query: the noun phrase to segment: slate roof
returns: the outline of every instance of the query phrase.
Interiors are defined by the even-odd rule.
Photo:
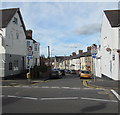
[[[32,40],[34,44],[35,43],[39,43],[37,41],[32,38],[30,38],[26,37],[27,40]]]
[[[1,20],[0,24],[0,28],[4,28],[7,27],[7,26],[9,23],[11,19],[12,19],[16,12],[18,12],[20,19],[21,20],[24,31],[26,31],[25,26],[23,21],[22,16],[20,12],[19,8],[13,8],[9,9],[4,9],[0,10],[0,22]]]
[[[71,56],[70,60],[71,59],[76,59],[82,57],[92,56],[91,52],[83,52],[83,53],[75,55],[76,56]]]
[[[104,12],[106,16],[110,23],[111,27],[120,27],[120,10],[105,10]]]

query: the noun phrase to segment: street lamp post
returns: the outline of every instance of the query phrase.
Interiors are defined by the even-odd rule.
[[[52,65],[52,53],[54,50],[53,48],[51,51],[51,67]]]

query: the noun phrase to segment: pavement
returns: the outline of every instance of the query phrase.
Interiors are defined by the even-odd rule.
[[[44,82],[50,78],[46,77],[45,78],[33,79],[26,79],[28,78],[24,79],[20,79],[8,80],[0,80],[0,86],[13,86],[26,85],[30,85],[41,82]]]
[[[115,90],[120,96],[120,79],[119,81],[108,79],[95,77],[95,78],[88,80],[86,80],[86,84],[88,85],[85,85],[91,88],[102,88],[111,90]]]

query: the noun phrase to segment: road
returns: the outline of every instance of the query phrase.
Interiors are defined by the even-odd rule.
[[[60,79],[51,79],[44,82],[35,82],[34,84],[30,85],[20,85],[15,87],[11,86],[3,87],[2,90],[2,96],[1,94],[2,100],[2,112],[5,113],[118,113],[118,101],[117,99],[110,90],[106,89],[98,89],[85,87],[83,84],[83,80],[85,80],[86,79],[81,79],[76,75],[67,75]]]

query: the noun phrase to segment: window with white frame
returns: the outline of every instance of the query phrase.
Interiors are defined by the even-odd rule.
[[[31,46],[30,45],[30,41],[27,41],[27,47]]]
[[[37,44],[34,44],[34,51],[37,51]]]

